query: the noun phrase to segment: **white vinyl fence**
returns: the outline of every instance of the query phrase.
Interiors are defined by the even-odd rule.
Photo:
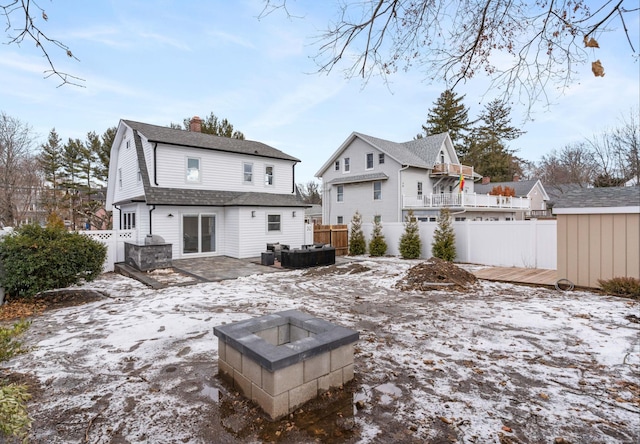
[[[93,230],[91,231],[80,231],[80,233],[89,237],[97,241],[101,242],[107,246],[107,255],[104,266],[103,271],[106,272],[114,271],[114,264],[117,262],[124,262],[124,242],[134,242],[136,238],[136,230]]]
[[[457,262],[509,267],[552,269],[557,269],[557,236],[555,220],[532,220],[523,221],[465,221],[452,223],[456,238]],[[404,231],[404,223],[383,223],[382,231],[388,246],[387,255],[399,255],[399,240]],[[437,222],[418,222],[419,232],[422,243],[422,258],[431,258],[431,246],[434,232],[437,227]],[[370,241],[373,223],[365,223],[363,229],[366,240]]]

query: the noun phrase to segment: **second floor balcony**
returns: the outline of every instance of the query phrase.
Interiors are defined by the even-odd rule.
[[[463,208],[467,207],[472,208],[485,208],[500,209],[523,210],[529,210],[531,202],[529,198],[525,197],[516,197],[469,193],[443,193],[439,194],[431,194],[419,196],[403,196],[403,200],[402,204],[405,209],[412,208],[416,209],[423,208],[442,208],[446,207]]]

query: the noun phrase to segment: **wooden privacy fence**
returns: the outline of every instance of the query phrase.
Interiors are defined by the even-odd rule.
[[[314,243],[318,243],[329,244],[335,248],[336,252],[336,256],[344,255],[348,254],[348,225],[314,225]]]

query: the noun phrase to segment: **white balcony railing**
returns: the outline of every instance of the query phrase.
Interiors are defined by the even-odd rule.
[[[525,197],[515,197],[470,193],[443,193],[441,194],[432,194],[420,196],[403,196],[403,208],[432,208],[455,207],[490,208],[498,208],[524,210],[530,209],[530,199]]]

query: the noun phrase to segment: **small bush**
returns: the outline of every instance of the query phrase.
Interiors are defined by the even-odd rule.
[[[378,219],[374,219],[374,223],[371,241],[370,240],[369,247],[369,254],[374,257],[378,257],[383,256],[386,254],[388,246],[387,245],[383,234],[382,233],[382,225]]]
[[[421,240],[419,236],[419,229],[417,220],[414,216],[413,210],[409,210],[407,215],[406,215],[404,224],[405,230],[400,239],[399,250],[402,258],[407,259],[415,259],[421,257]]]
[[[635,299],[640,299],[640,280],[632,277],[616,277],[606,280],[598,280],[598,283],[603,291],[609,294],[620,296],[631,297]]]
[[[359,212],[357,210],[352,218],[349,236],[349,255],[362,255],[366,253],[366,243],[364,235],[362,229],[362,218]]]
[[[27,386],[13,384],[3,385],[0,379],[0,435],[18,438],[26,441],[28,432],[31,426],[31,420],[27,413],[26,403],[30,397]],[[0,362],[7,360],[16,355],[26,351],[20,342],[14,338],[24,332],[29,327],[29,322],[22,321],[15,324],[10,328],[0,327]]]
[[[455,235],[452,225],[450,213],[448,209],[444,208],[440,212],[438,220],[438,225],[434,233],[432,248],[432,252],[433,256],[446,261],[451,262],[456,258]]]
[[[65,231],[56,227],[43,228],[37,225],[25,225],[0,240],[0,261],[5,269],[0,275],[0,283],[10,295],[17,297],[29,297],[43,291],[71,286],[83,280],[91,281],[97,277],[102,271],[106,255],[106,247],[102,244],[78,233]]]
[[[31,426],[31,421],[27,412],[26,403],[31,397],[28,392],[28,388],[24,385],[9,384],[4,386],[0,386],[0,434],[21,439],[26,443],[29,430]]]

